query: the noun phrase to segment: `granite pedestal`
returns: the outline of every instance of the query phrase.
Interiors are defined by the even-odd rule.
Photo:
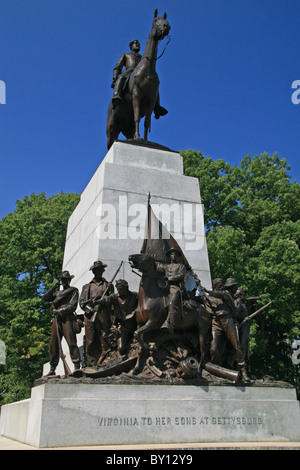
[[[91,278],[90,267],[96,259],[101,259],[107,266],[104,276],[110,279],[122,260],[124,263],[118,277],[127,279],[131,290],[138,290],[140,278],[133,273],[128,261],[128,255],[140,252],[145,234],[148,195],[151,194],[151,204],[162,222],[179,243],[190,264],[198,275],[204,287],[211,288],[210,269],[205,234],[203,211],[198,178],[184,176],[183,171],[183,159],[179,153],[120,142],[115,142],[103,160],[83,192],[79,203],[69,219],[64,256],[63,269],[68,270],[75,276],[71,284],[81,289]]]
[[[76,383],[53,383],[49,382],[32,388],[31,400],[3,406],[0,423],[0,434],[37,447],[48,447],[98,445],[195,443],[216,442],[253,442],[300,441],[300,407],[293,387],[259,386],[253,386],[175,385],[131,385]]]

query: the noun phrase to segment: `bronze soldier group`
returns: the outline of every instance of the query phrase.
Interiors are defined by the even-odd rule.
[[[68,271],[63,271],[60,278],[64,290],[59,290],[61,284],[58,282],[44,294],[43,299],[47,302],[52,302],[50,309],[53,317],[52,329],[49,348],[50,362],[50,370],[48,376],[54,375],[60,356],[63,360],[61,352],[61,341],[63,337],[66,339],[75,371],[80,369],[80,353],[77,345],[76,334],[80,333],[82,327],[85,327],[85,344],[84,348],[85,366],[90,367],[96,367],[100,365],[111,347],[112,335],[116,337],[117,348],[121,356],[126,354],[130,342],[137,327],[135,315],[135,311],[137,304],[137,293],[130,291],[126,280],[120,279],[116,281],[116,294],[113,285],[103,277],[106,266],[102,261],[98,260],[93,263],[90,269],[93,273],[94,277],[89,283],[83,286],[80,296],[77,288],[70,286],[70,282],[73,277]],[[81,315],[74,314],[79,304],[84,313],[84,320],[82,321]]]
[[[54,375],[60,356],[63,360],[61,348],[61,338],[65,338],[68,345],[75,372],[80,369],[81,360],[75,336],[85,327],[84,357],[84,367],[99,368],[107,355],[112,349],[117,350],[120,358],[126,358],[138,330],[136,311],[138,304],[138,293],[130,291],[127,280],[119,279],[114,284],[105,279],[104,272],[107,265],[97,259],[90,268],[93,274],[92,280],[83,286],[80,296],[78,289],[69,285],[73,277],[68,271],[63,271],[60,277],[60,281],[44,294],[44,300],[52,303],[50,309],[53,316],[53,322],[49,349],[50,359],[50,371],[48,375]],[[182,254],[178,248],[171,248],[167,253],[170,259],[169,263],[156,263],[157,273],[163,274],[163,278],[166,282],[165,303],[168,313],[168,317],[165,326],[171,337],[179,318],[183,315],[186,304],[193,305],[201,302],[210,314],[211,324],[209,338],[209,361],[215,365],[239,371],[241,380],[249,383],[246,367],[248,356],[249,332],[250,325],[249,312],[245,304],[246,294],[235,279],[230,278],[224,283],[220,277],[212,281],[212,290],[206,290],[191,269],[180,262],[179,258]],[[186,291],[185,282],[189,273],[195,278],[197,286],[201,287],[200,295]],[[78,304],[85,315],[75,315]]]

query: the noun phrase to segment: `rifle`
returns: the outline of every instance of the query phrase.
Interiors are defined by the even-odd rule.
[[[68,376],[71,375],[71,371],[69,367],[65,358],[66,357],[63,352],[61,344],[61,339],[60,337],[58,323],[57,318],[57,314],[54,314],[54,316],[56,327],[57,336],[59,352],[59,355],[63,363],[65,374],[66,375]]]
[[[209,296],[206,291],[206,290],[202,285],[200,280],[198,284],[206,300],[209,304],[210,307],[212,308],[212,307]]]
[[[100,303],[100,302],[106,294],[108,290],[112,284],[115,278],[120,270],[123,263],[123,261],[122,260],[112,279],[108,284],[100,299],[94,299],[94,304]],[[98,311],[94,311],[93,315],[91,316],[90,321],[92,323],[94,323],[97,316]],[[88,301],[87,302],[88,304]]]
[[[253,319],[256,315],[260,313],[272,304],[275,300],[273,300],[269,302],[269,303],[262,307],[252,314],[244,319],[238,327],[239,328],[247,322]]]

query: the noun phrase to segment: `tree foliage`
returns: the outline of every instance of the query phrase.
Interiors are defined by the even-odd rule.
[[[216,161],[193,150],[182,151],[185,174],[199,178],[201,194],[204,209],[207,241],[212,277],[235,277],[250,296],[262,295],[262,299],[257,308],[274,299],[276,303],[254,319],[251,326],[250,361],[251,372],[258,376],[270,375],[276,378],[295,383],[299,388],[300,370],[291,361],[291,344],[293,340],[300,337],[300,307],[299,303],[300,281],[300,253],[299,249],[300,235],[300,187],[296,181],[291,182],[288,173],[290,169],[285,158],[280,160],[277,154],[271,156],[266,153],[252,158],[248,155],[237,165],[232,166],[221,159]]]
[[[5,364],[0,364],[0,401],[5,403],[22,399],[28,397],[34,379],[41,375],[43,363],[48,361],[48,350],[51,321],[48,308],[41,299],[41,293],[52,284],[54,279],[61,273],[65,242],[67,223],[69,217],[80,199],[78,195],[61,193],[48,198],[42,193],[24,197],[23,201],[17,201],[15,211],[9,214],[0,221],[0,339],[5,345]]]

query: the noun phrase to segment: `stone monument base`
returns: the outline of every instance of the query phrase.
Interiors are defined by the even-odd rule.
[[[283,386],[270,385],[266,386],[254,384],[248,386],[218,385],[167,385],[91,383],[86,379],[80,382],[69,378],[61,381],[54,380],[33,387],[30,399],[3,406],[0,421],[0,434],[40,448],[102,445],[196,443],[223,442],[267,442],[300,441],[300,407],[296,397],[295,389],[287,384]]]

